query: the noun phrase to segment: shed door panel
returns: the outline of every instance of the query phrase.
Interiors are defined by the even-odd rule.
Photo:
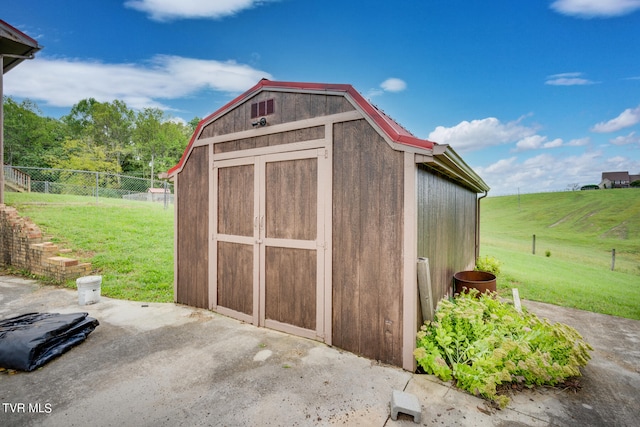
[[[271,320],[310,330],[316,330],[316,251],[301,249],[274,247],[267,247],[265,258],[265,320],[267,324]]]
[[[217,304],[235,311],[249,315],[253,315],[253,249],[252,245],[243,244],[220,241],[218,242],[217,289]]]
[[[256,224],[255,181],[256,176],[253,158],[242,161],[225,162],[214,169],[214,187],[217,191],[217,195],[214,199],[216,204],[213,210],[216,216],[214,237],[215,243],[216,301],[214,305],[232,311],[226,313],[250,322],[257,318],[257,295],[254,291],[254,284],[257,274],[255,270],[258,252],[255,243]]]
[[[325,337],[325,285],[324,216],[320,215],[324,194],[318,184],[325,159],[323,150],[309,150],[218,161],[214,166],[215,212],[215,284],[217,300],[214,305],[219,312],[257,324],[315,339]]]
[[[264,168],[265,178],[261,189],[264,199],[265,228],[263,232],[264,252],[263,279],[262,284],[265,293],[264,304],[264,322],[266,326],[283,329],[278,323],[290,325],[300,328],[315,331],[316,324],[318,281],[317,272],[318,244],[317,240],[318,220],[318,159],[316,150],[310,153],[312,158],[296,158],[273,156],[265,158]]]
[[[267,238],[274,238],[304,240],[315,240],[317,227],[317,158],[312,158],[266,163],[266,228],[265,233]]]
[[[253,228],[254,212],[254,164],[242,165],[218,168],[218,233],[223,234],[252,237],[254,232]]]

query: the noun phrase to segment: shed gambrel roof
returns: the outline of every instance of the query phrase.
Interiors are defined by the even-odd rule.
[[[477,192],[485,192],[489,190],[488,186],[458,155],[450,146],[419,138],[415,136],[382,111],[368,101],[352,86],[348,84],[337,84],[298,82],[284,82],[262,79],[253,87],[199,122],[195,131],[179,162],[167,172],[167,177],[171,178],[181,170],[194,144],[205,126],[219,118],[238,105],[265,90],[272,90],[298,92],[343,94],[365,117],[395,149],[414,152],[418,155],[422,155],[422,162]]]

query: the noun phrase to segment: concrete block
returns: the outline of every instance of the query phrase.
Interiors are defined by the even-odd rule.
[[[414,417],[414,423],[420,423],[421,419],[421,406],[416,396],[412,394],[400,391],[394,390],[393,389],[391,401],[391,419],[396,421],[399,413],[403,413]]]

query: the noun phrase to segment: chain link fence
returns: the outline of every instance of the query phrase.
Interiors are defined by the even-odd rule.
[[[14,166],[4,165],[5,185],[14,191],[74,195],[95,197],[97,202],[100,198],[115,198],[139,201],[145,201],[164,204],[165,208],[174,202],[173,185],[168,181],[148,179],[102,172]]]

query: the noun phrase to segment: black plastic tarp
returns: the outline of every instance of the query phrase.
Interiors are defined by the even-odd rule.
[[[98,320],[88,317],[88,313],[59,314],[55,313],[29,313],[0,321],[0,367],[17,370],[32,371],[84,341],[89,334],[99,325]]]

